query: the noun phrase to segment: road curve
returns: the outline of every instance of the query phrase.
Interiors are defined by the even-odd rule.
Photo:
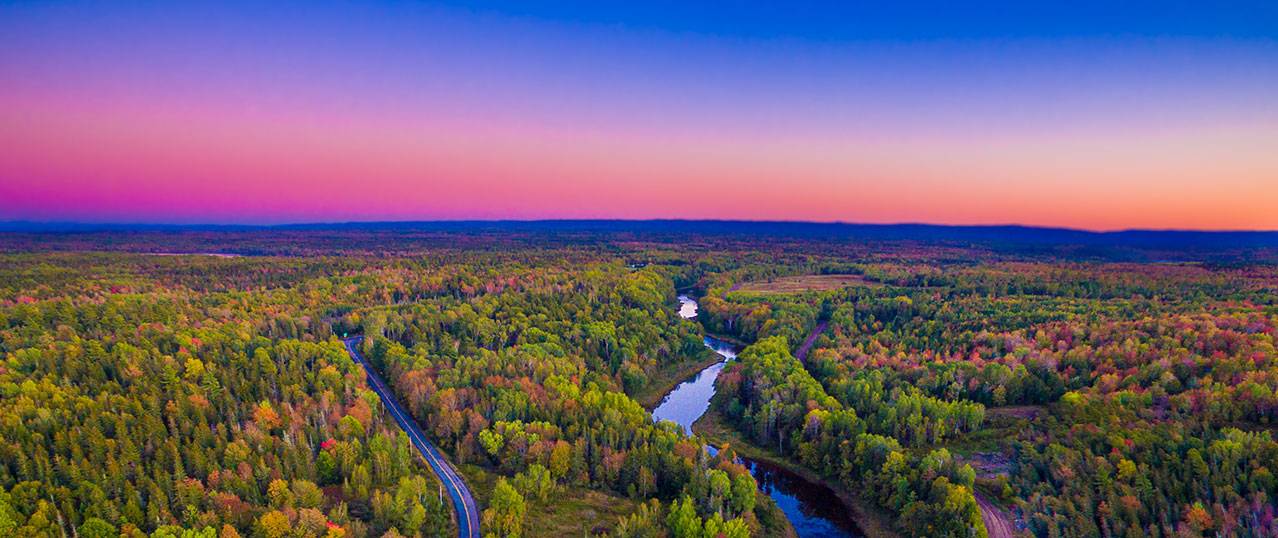
[[[352,359],[363,367],[367,375],[368,383],[378,395],[397,423],[408,436],[412,444],[436,474],[451,499],[457,516],[459,538],[480,538],[480,518],[473,496],[461,477],[443,457],[436,447],[427,439],[413,418],[400,405],[387,385],[373,367],[361,356],[356,347],[361,337],[344,339],[345,346]]]

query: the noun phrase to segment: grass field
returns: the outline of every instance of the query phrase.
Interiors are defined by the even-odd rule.
[[[881,284],[865,279],[863,275],[841,274],[831,274],[829,275],[807,275],[780,277],[762,281],[747,282],[740,285],[735,291],[741,293],[768,294],[778,294],[799,293],[813,291],[825,291],[857,286],[880,286]]]

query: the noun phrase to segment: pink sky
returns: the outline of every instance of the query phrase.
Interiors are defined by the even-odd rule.
[[[397,47],[324,48],[309,34],[263,48],[209,49],[217,36],[141,36],[134,42],[110,35],[56,46],[38,25],[12,36],[0,59],[0,219],[204,223],[264,223],[369,220],[602,218],[686,218],[1045,225],[1093,229],[1143,228],[1278,229],[1278,71],[1272,42],[1212,43],[1149,40],[1120,44],[1099,40],[827,45],[620,32],[598,35],[597,53],[572,48],[576,29],[496,18],[449,25],[447,38],[425,39],[416,54]],[[506,36],[504,42],[476,45],[488,35]]]

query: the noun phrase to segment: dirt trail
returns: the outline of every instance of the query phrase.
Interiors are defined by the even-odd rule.
[[[1015,536],[1014,527],[1008,514],[1000,508],[992,503],[982,495],[978,494],[975,496],[981,512],[982,520],[986,526],[989,538],[1012,538]]]
[[[814,344],[816,339],[826,330],[829,321],[820,321],[817,325],[805,340],[795,353],[795,357],[802,362],[803,362]]]

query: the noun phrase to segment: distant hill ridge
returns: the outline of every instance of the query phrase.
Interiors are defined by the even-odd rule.
[[[531,232],[681,233],[839,239],[942,241],[1060,245],[1125,246],[1151,248],[1241,248],[1278,247],[1278,231],[1129,230],[1101,232],[1074,229],[1015,225],[949,225],[912,223],[894,224],[822,223],[816,222],[653,219],[649,220],[497,220],[304,223],[273,225],[83,223],[14,221],[0,222],[0,232],[39,233],[152,232],[217,232],[338,230],[347,231]]]

